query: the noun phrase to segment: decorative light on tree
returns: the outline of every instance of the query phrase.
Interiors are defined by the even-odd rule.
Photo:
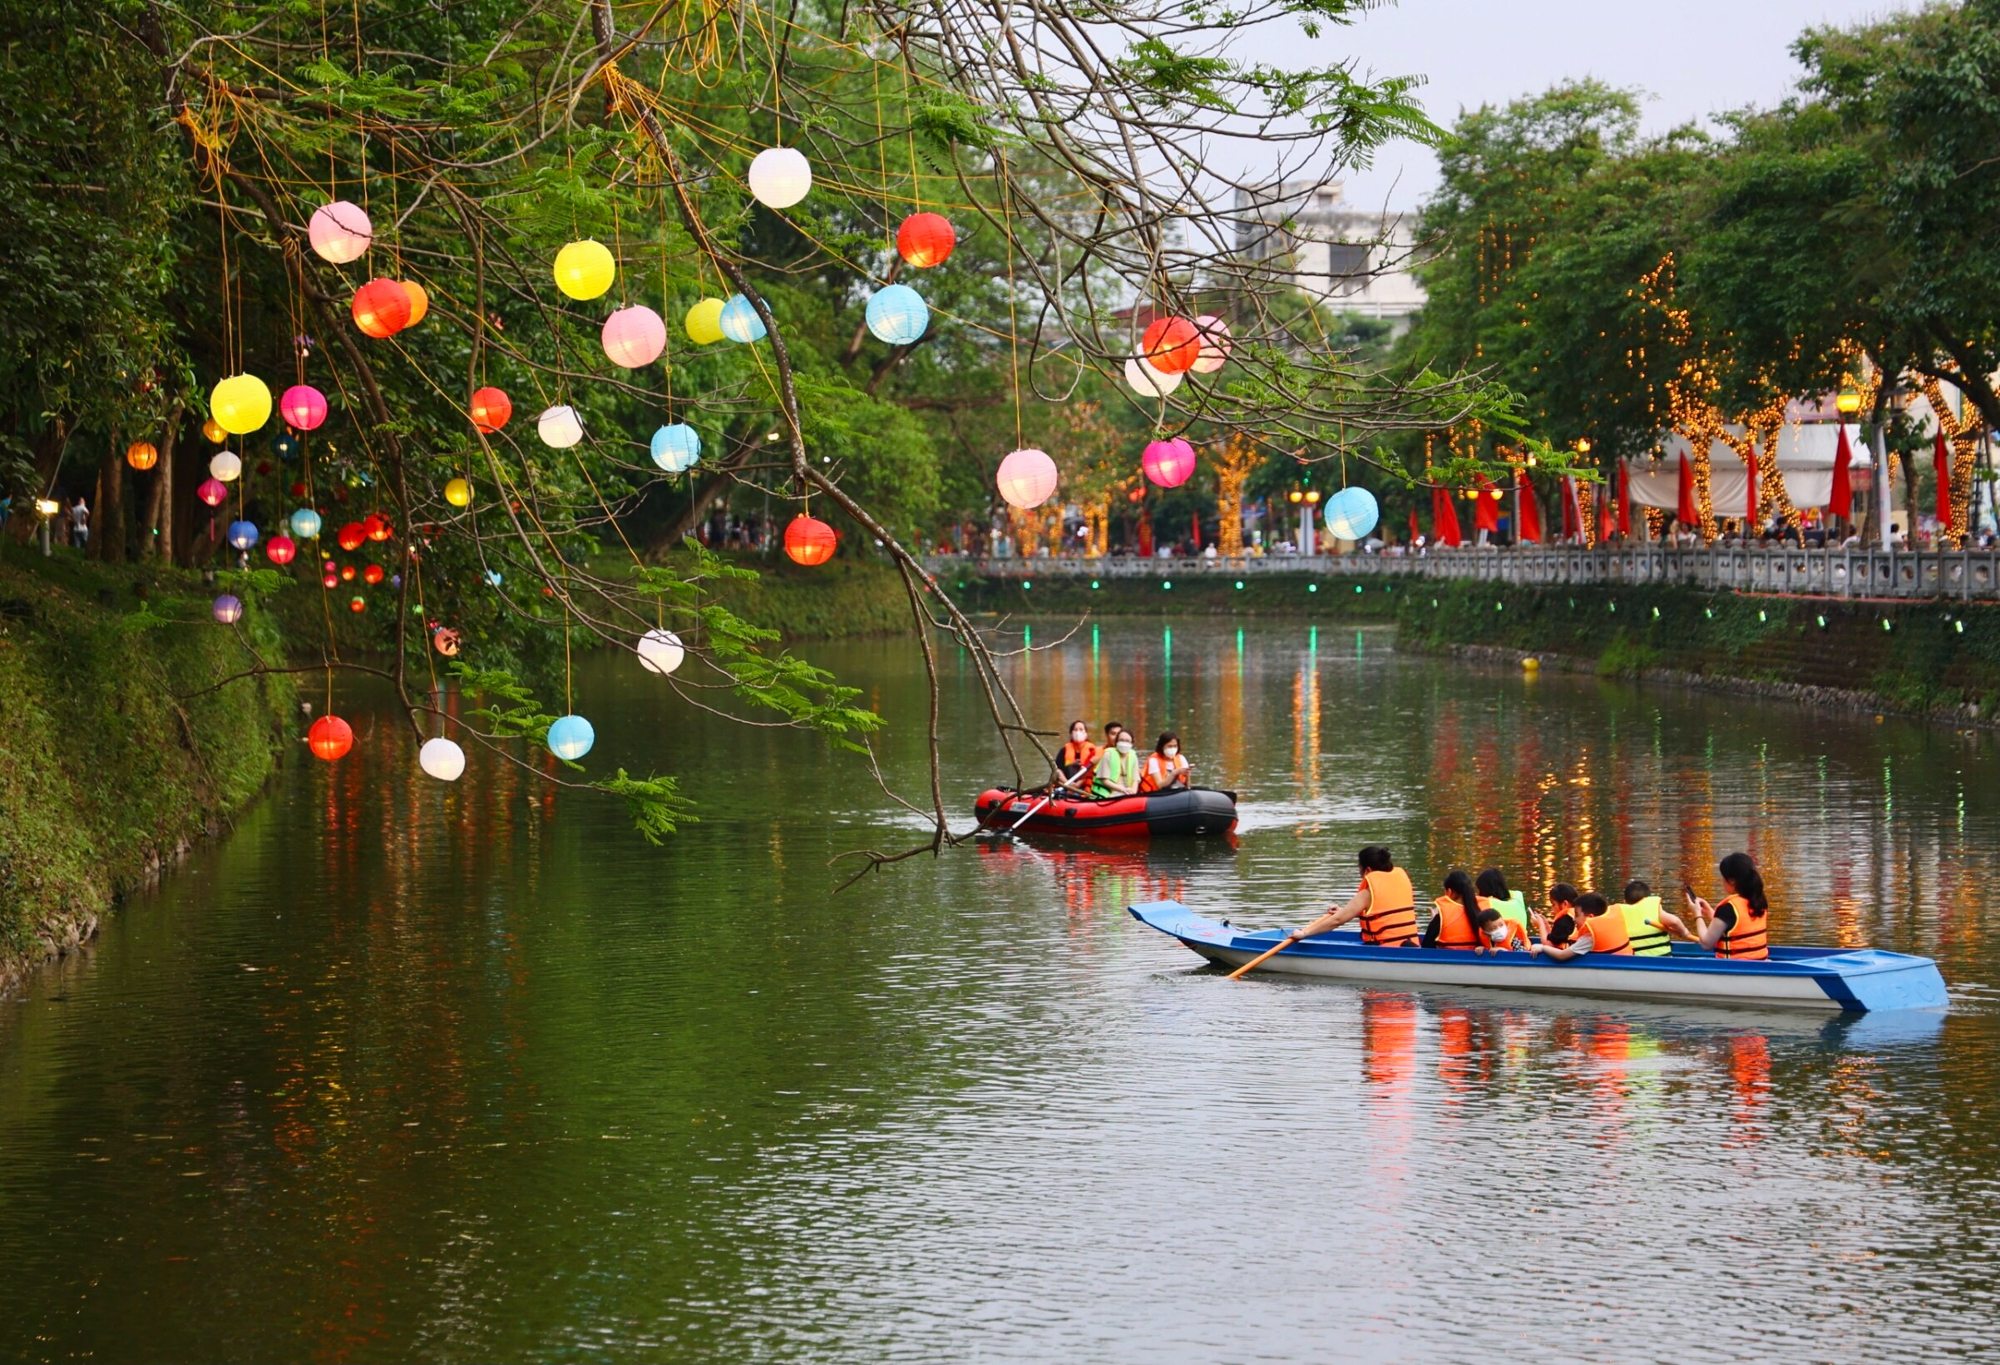
[[[489,434],[499,431],[506,425],[512,414],[511,400],[503,390],[495,387],[481,387],[473,392],[469,405],[469,415],[476,429]]]
[[[784,548],[788,557],[802,566],[815,567],[826,563],[835,553],[837,542],[833,529],[826,523],[807,515],[799,515],[788,524],[784,536]]]
[[[1357,542],[1363,541],[1379,522],[1379,506],[1373,494],[1364,488],[1350,486],[1337,491],[1327,501],[1323,509],[1324,527],[1328,535],[1338,540]]]
[[[153,468],[158,460],[158,453],[155,445],[145,441],[137,441],[130,445],[126,453],[126,460],[129,466],[136,471],[144,472]]]
[[[255,546],[259,538],[259,529],[247,519],[231,522],[226,531],[226,539],[231,547],[240,551],[246,551]]]
[[[361,523],[364,535],[370,542],[384,542],[392,536],[392,528],[388,520],[377,513],[369,513]]]
[[[225,450],[218,453],[211,458],[208,467],[211,477],[224,483],[234,482],[240,477],[242,470],[241,458],[232,452]]]
[[[930,212],[920,212],[906,217],[898,228],[897,243],[899,254],[906,263],[916,268],[931,268],[943,263],[955,248],[955,232],[950,222],[941,215]]]
[[[1193,321],[1201,340],[1199,354],[1191,369],[1198,374],[1209,374],[1220,370],[1227,361],[1232,346],[1230,329],[1225,319],[1214,315],[1202,315]]]
[[[768,331],[764,323],[746,296],[739,293],[731,297],[725,304],[718,318],[718,325],[723,336],[729,340],[741,344],[753,343],[764,338]]]
[[[749,188],[758,201],[773,209],[786,209],[800,202],[812,187],[812,171],[807,158],[795,148],[772,147],[759,152],[752,162],[747,177]]]
[[[1183,378],[1182,373],[1162,373],[1143,359],[1135,357],[1127,360],[1124,366],[1124,376],[1129,386],[1142,397],[1155,398],[1164,398],[1178,388]]]
[[[350,597],[348,605],[351,612],[358,614],[365,611],[367,605],[366,598],[359,593]]]
[[[615,364],[626,369],[636,369],[653,363],[663,352],[667,340],[665,323],[654,310],[644,305],[635,305],[612,312],[603,325],[601,339],[605,354]]]
[[[675,633],[662,628],[648,631],[640,639],[635,648],[640,662],[648,671],[662,675],[670,675],[680,667],[685,657],[685,646]]]
[[[346,721],[336,715],[328,714],[316,719],[309,728],[307,738],[308,747],[315,757],[327,762],[333,762],[342,758],[352,749],[354,740],[352,729]]]
[[[1201,339],[1194,323],[1182,317],[1157,318],[1145,330],[1142,337],[1141,356],[1153,369],[1163,374],[1182,374],[1194,367],[1201,355]]]
[[[905,285],[891,284],[876,292],[868,301],[865,312],[866,322],[870,332],[880,340],[893,345],[911,345],[923,335],[929,323],[929,308],[917,291]]]
[[[239,435],[248,434],[262,428],[271,416],[272,397],[268,388],[261,379],[249,374],[238,374],[219,381],[211,391],[210,406],[214,421],[227,433]]]
[[[554,265],[554,278],[559,289],[570,298],[582,301],[598,298],[608,291],[616,278],[616,263],[610,251],[598,241],[586,239],[569,243],[558,252]]]
[[[366,253],[372,242],[372,225],[366,212],[349,201],[335,200],[314,211],[308,225],[308,239],[313,250],[323,259],[333,264],[350,263]]]
[[[466,761],[463,749],[449,738],[439,736],[428,740],[420,747],[419,756],[420,767],[426,774],[438,780],[447,782],[456,781],[463,773]]]
[[[538,418],[538,434],[543,444],[556,449],[566,449],[574,446],[582,440],[583,428],[574,407],[567,405],[557,405],[546,409]]]
[[[547,747],[558,758],[572,762],[586,755],[594,745],[595,733],[592,724],[581,715],[571,714],[557,719],[549,727],[547,734]]]
[[[266,544],[266,555],[271,562],[282,567],[292,562],[296,554],[296,542],[290,537],[281,533],[272,537]]]
[[[707,297],[700,300],[689,309],[684,320],[685,330],[690,340],[699,345],[707,345],[724,339],[721,319],[725,305],[724,299]]]
[[[196,495],[199,500],[212,508],[220,505],[228,496],[227,486],[220,481],[211,477],[197,487]]]
[[[359,549],[366,540],[366,534],[361,524],[356,521],[342,525],[337,534],[337,542],[342,550],[351,553]]]
[[[1185,483],[1194,473],[1197,463],[1196,451],[1185,438],[1176,437],[1149,443],[1144,449],[1142,456],[1142,468],[1148,481],[1164,488],[1173,488]]]
[[[357,327],[368,337],[384,340],[409,325],[411,317],[410,295],[398,281],[377,277],[360,286],[353,298],[351,312]]]
[[[428,294],[421,284],[408,280],[397,281],[407,295],[409,307],[408,319],[404,327],[413,327],[420,323],[428,313]]]
[[[302,539],[315,539],[319,536],[322,526],[322,518],[316,510],[309,508],[299,508],[292,513],[289,519],[293,534]]]
[[[1058,485],[1058,469],[1052,458],[1045,452],[1036,448],[1016,449],[1002,459],[996,480],[998,490],[1004,501],[1011,506],[1025,510],[1037,508],[1047,501]]]
[[[651,457],[657,466],[668,473],[682,473],[692,468],[700,460],[701,442],[698,432],[690,425],[682,422],[660,426],[651,438],[650,449]]]
[[[233,625],[242,617],[244,609],[242,602],[236,596],[225,593],[215,598],[212,604],[212,615],[217,622],[227,625]]]
[[[473,493],[471,482],[461,477],[456,477],[447,481],[444,490],[445,499],[451,506],[462,508],[469,506]]]
[[[279,431],[273,437],[271,443],[272,452],[283,462],[288,462],[296,456],[300,447],[298,437],[289,431]]]

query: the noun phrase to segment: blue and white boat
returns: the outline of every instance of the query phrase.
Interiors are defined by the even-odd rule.
[[[1459,950],[1381,947],[1363,944],[1356,932],[1341,930],[1304,939],[1264,962],[1258,971],[1404,985],[1475,986],[1534,991],[1811,1008],[1831,1011],[1942,1010],[1949,1004],[1945,984],[1932,959],[1874,949],[1772,947],[1768,961],[1728,961],[1690,944],[1676,944],[1670,956],[1587,956],[1562,963],[1519,952],[1480,954]],[[1172,900],[1128,906],[1135,919],[1176,939],[1209,961],[1234,968],[1270,949],[1288,929],[1243,930],[1207,918]]]

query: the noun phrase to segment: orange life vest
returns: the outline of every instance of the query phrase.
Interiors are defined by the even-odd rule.
[[[1622,912],[1611,908],[1602,913],[1589,918],[1579,926],[1579,933],[1589,933],[1593,940],[1592,954],[1632,955],[1631,942]]]
[[[1519,926],[1510,920],[1503,919],[1502,923],[1507,931],[1507,937],[1503,942],[1495,943],[1489,940],[1486,946],[1492,951],[1504,951],[1508,950],[1527,951],[1529,944],[1528,939]]]
[[[1404,869],[1394,868],[1386,872],[1373,870],[1364,872],[1363,879],[1370,892],[1370,906],[1359,918],[1361,936],[1364,943],[1380,946],[1403,946],[1417,941],[1420,937],[1416,922],[1413,885]]]
[[[1469,950],[1480,946],[1480,936],[1469,912],[1452,897],[1446,894],[1435,902],[1435,908],[1440,920],[1439,931],[1435,944],[1436,948]]]
[[[1158,752],[1149,755],[1145,763],[1138,787],[1139,792],[1149,792],[1159,790],[1176,777],[1184,776],[1190,767],[1185,758],[1177,753],[1171,760],[1164,759]]]
[[[1064,743],[1059,760],[1059,768],[1063,770],[1065,777],[1088,769],[1098,756],[1100,752],[1096,745],[1086,741],[1080,745],[1074,741]]]
[[[1768,912],[1759,915],[1752,911],[1746,898],[1740,895],[1731,895],[1722,902],[1735,910],[1736,922],[1717,943],[1714,952],[1721,958],[1752,960],[1768,959]]]

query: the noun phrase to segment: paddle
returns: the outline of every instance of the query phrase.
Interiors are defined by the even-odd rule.
[[[1093,759],[1090,765],[1081,772],[1057,784],[1038,802],[1027,811],[1021,818],[1005,831],[986,831],[1000,837],[1009,838],[1040,810],[1052,801],[1056,795],[1068,789],[1070,784],[1092,773],[1104,754],[1101,750],[1097,757]]]
[[[1296,941],[1288,936],[1281,939],[1277,945],[1228,974],[1227,980],[1237,980]]]

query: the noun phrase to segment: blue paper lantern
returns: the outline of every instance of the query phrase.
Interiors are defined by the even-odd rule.
[[[693,427],[683,422],[660,426],[651,438],[650,448],[653,461],[663,470],[670,473],[686,472],[699,461],[701,446],[700,437]]]
[[[747,298],[739,293],[731,297],[724,305],[719,320],[720,329],[727,339],[740,343],[751,343],[762,339],[767,331],[763,321]]]
[[[289,520],[294,535],[301,539],[313,539],[319,535],[322,525],[322,517],[312,508],[299,508],[292,513]]]
[[[245,519],[229,523],[226,534],[227,542],[236,550],[248,550],[257,544],[259,537],[258,527]]]
[[[215,620],[223,624],[233,624],[240,619],[243,613],[243,604],[236,596],[226,593],[215,598],[211,608]]]
[[[502,576],[500,572],[496,570],[487,570],[485,573],[485,578],[489,585],[498,588],[501,584],[502,580]]]
[[[289,462],[297,455],[300,445],[298,437],[289,431],[281,430],[272,437],[271,446],[274,454],[282,461]]]
[[[594,745],[594,727],[580,715],[570,714],[555,720],[549,728],[547,736],[548,749],[556,756],[567,761],[573,761],[587,754]]]
[[[1374,495],[1364,488],[1346,487],[1333,494],[1324,505],[1324,523],[1327,533],[1336,539],[1354,542],[1362,541],[1378,525],[1379,507]]]
[[[875,293],[866,305],[866,322],[871,333],[879,339],[893,345],[908,345],[917,341],[927,329],[929,318],[929,307],[915,290],[906,285],[892,284]]]

